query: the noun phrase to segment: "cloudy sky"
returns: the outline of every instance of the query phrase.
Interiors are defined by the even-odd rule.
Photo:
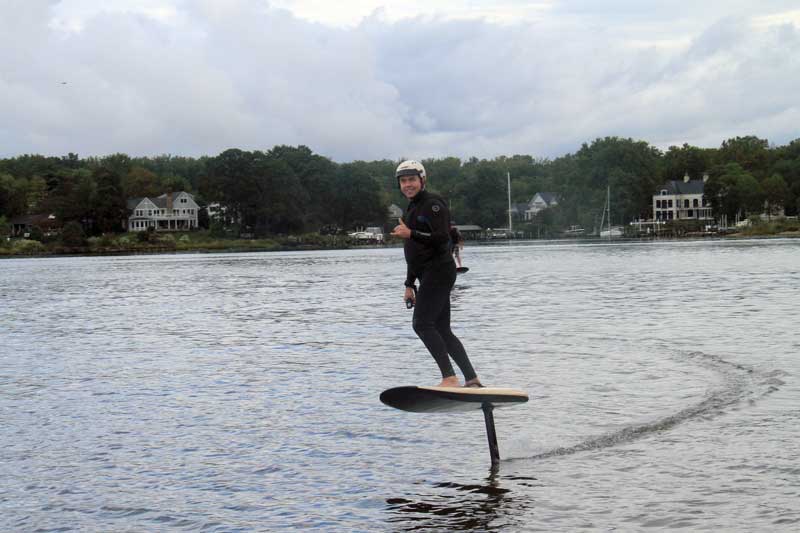
[[[122,152],[132,155],[215,155],[227,148],[268,149],[277,144],[304,145],[337,161],[407,157],[529,155],[552,158],[578,150],[583,142],[609,135],[641,139],[661,148],[686,143],[713,148],[729,137],[754,134],[779,145],[800,137],[800,4],[795,0],[402,0],[0,0],[0,158],[27,153],[88,156]]]

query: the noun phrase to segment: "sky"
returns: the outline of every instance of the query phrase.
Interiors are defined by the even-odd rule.
[[[302,145],[336,161],[438,157],[487,158],[518,154],[550,159],[574,152],[599,137],[614,136],[642,140],[664,150],[673,145],[716,147],[733,136],[755,135],[780,146],[800,137],[800,4],[795,0],[497,0],[0,0],[0,158],[25,154],[99,156],[120,152],[135,156],[213,156],[229,148],[268,150],[277,144]]]

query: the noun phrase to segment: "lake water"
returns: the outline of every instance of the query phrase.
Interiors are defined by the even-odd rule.
[[[544,531],[673,529],[731,531],[797,531],[800,527],[800,340],[797,330],[800,295],[800,240],[619,243],[524,243],[466,248],[463,257],[471,272],[459,278],[453,296],[454,325],[485,384],[526,389],[531,402],[495,412],[502,463],[492,472],[481,413],[423,415],[392,410],[377,400],[384,387],[438,382],[437,367],[413,332],[402,298],[405,267],[400,249],[312,252],[15,259],[0,261],[0,528],[4,531],[455,531]]]

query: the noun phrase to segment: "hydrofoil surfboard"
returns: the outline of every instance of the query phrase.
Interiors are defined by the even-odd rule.
[[[528,402],[528,394],[521,390],[504,388],[439,387],[431,386],[404,386],[384,390],[380,396],[380,400],[388,406],[411,412],[453,412],[468,411],[479,409],[483,410],[491,460],[494,469],[499,462],[499,452],[493,414],[494,408]]]
[[[409,412],[457,412],[481,409],[484,402],[498,408],[528,401],[528,394],[518,389],[487,387],[481,388],[461,387],[403,386],[385,390],[380,396],[380,400],[386,405]]]

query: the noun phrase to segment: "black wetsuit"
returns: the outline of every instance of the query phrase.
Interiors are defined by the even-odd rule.
[[[450,293],[456,278],[456,267],[450,251],[449,222],[450,218],[447,206],[441,197],[423,190],[411,200],[402,219],[411,232],[411,238],[405,241],[404,251],[407,267],[406,287],[413,287],[416,280],[420,281],[413,317],[413,328],[436,361],[444,377],[455,376],[448,354],[453,358],[467,380],[475,379],[476,374],[460,341],[450,330]]]

